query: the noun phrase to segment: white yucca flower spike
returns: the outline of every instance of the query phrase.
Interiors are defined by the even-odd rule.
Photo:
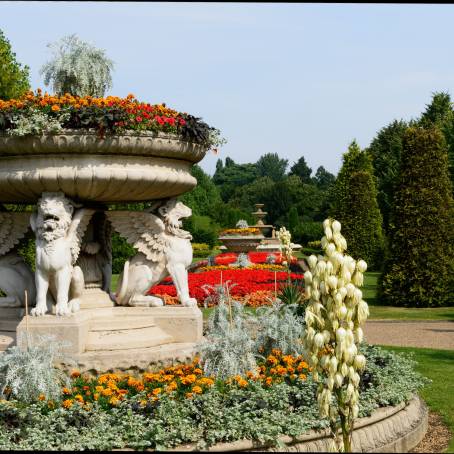
[[[336,220],[334,220],[331,225],[332,230],[334,234],[339,233],[340,233],[341,229],[341,223]]]
[[[332,424],[337,428],[339,423],[338,414],[351,415],[356,414],[359,395],[360,372],[365,368],[365,357],[359,353],[358,348],[363,338],[363,332],[360,326],[368,316],[367,304],[362,300],[362,293],[358,287],[362,286],[367,265],[363,260],[356,261],[350,256],[343,253],[347,247],[346,239],[341,235],[341,225],[337,220],[326,219],[323,224],[325,234],[321,241],[324,255],[316,257],[312,256],[307,259],[311,274],[305,275],[306,295],[309,297],[305,317],[307,327],[304,337],[305,348],[308,353],[307,357],[313,368],[313,378],[315,382],[322,380],[317,391],[317,399],[320,415],[329,417]],[[337,439],[336,445],[340,448],[345,445],[351,449],[349,438],[345,436],[346,431],[351,430],[353,421],[349,417],[346,426],[342,428],[343,440]],[[340,393],[331,393],[334,389],[342,391]],[[342,400],[339,396],[347,397]]]
[[[312,255],[308,257],[307,261],[309,266],[311,270],[314,270],[317,263],[317,257],[314,255]]]

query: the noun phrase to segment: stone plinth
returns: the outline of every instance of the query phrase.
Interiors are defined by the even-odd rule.
[[[151,364],[189,359],[194,353],[194,345],[202,339],[203,318],[199,308],[176,306],[167,307],[111,307],[82,310],[68,317],[57,317],[53,315],[47,315],[40,317],[28,317],[28,331],[31,338],[38,335],[55,335],[57,340],[69,343],[64,349],[68,365],[71,359],[81,371],[95,370],[101,372],[109,370],[125,370],[133,368],[145,369]],[[27,321],[24,317],[17,327],[17,336],[19,347],[26,348]]]

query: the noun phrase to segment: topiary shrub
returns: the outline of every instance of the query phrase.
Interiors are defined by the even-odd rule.
[[[384,243],[382,228],[382,218],[377,201],[377,193],[371,160],[369,155],[360,149],[355,140],[349,147],[348,151],[343,155],[343,164],[336,181],[333,194],[332,216],[342,224],[343,233],[347,242],[349,254],[353,256],[366,261],[371,269],[376,269],[380,267],[383,259]]]
[[[445,141],[441,132],[436,127],[420,128],[413,127],[408,129],[404,137],[399,179],[395,193],[391,221],[390,257],[386,264],[385,271],[381,284],[381,297],[389,304],[397,306],[426,307],[442,306],[453,302],[452,286],[453,282],[454,221],[452,190],[448,169],[448,159]]]

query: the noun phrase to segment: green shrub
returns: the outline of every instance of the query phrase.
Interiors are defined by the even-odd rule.
[[[394,203],[391,219],[390,257],[386,265],[381,287],[381,295],[388,304],[399,306],[424,307],[432,307],[446,305],[453,302],[452,286],[453,277],[454,226],[452,191],[448,170],[448,159],[445,141],[441,132],[435,127],[425,128],[409,128],[404,136],[399,179],[395,190]]]
[[[343,164],[336,181],[333,192],[333,198],[331,210],[331,216],[338,220],[342,225],[342,232],[347,242],[349,255],[366,261],[370,270],[378,269],[382,264],[384,249],[384,239],[382,229],[382,218],[377,201],[377,193],[371,160],[370,156],[359,148],[355,140],[349,147],[348,151],[343,156]]]
[[[205,257],[209,255],[211,251],[211,250],[208,244],[204,243],[192,243],[193,255],[195,257]]]
[[[112,274],[119,274],[123,271],[124,263],[137,253],[137,252],[132,246],[127,243],[126,239],[120,236],[117,232],[112,232]]]

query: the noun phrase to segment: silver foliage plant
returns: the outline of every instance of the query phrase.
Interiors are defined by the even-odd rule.
[[[15,128],[9,129],[8,133],[13,136],[23,136],[33,134],[38,135],[46,133],[56,134],[62,131],[62,124],[69,119],[70,114],[67,112],[60,112],[55,115],[55,117],[51,117],[44,113],[36,109],[31,109],[19,113],[13,117],[12,122],[15,126]]]
[[[246,268],[252,265],[247,254],[245,253],[239,253],[236,260],[237,261],[232,264],[232,267]]]
[[[21,401],[30,403],[37,400],[42,393],[47,399],[57,399],[61,394],[62,386],[69,386],[69,379],[65,373],[53,366],[55,360],[63,357],[62,350],[69,343],[57,342],[55,336],[37,336],[35,341],[29,338],[27,349],[23,350],[16,346],[8,348],[0,357],[0,398],[11,397]]]
[[[52,88],[56,94],[61,95],[68,93],[77,96],[84,96],[103,97],[106,91],[112,87],[112,79],[111,75],[114,65],[113,61],[105,56],[105,51],[97,48],[79,39],[76,34],[66,36],[54,43],[48,44],[48,46],[53,52],[53,58],[41,67],[40,74],[44,76],[44,82],[47,86],[52,85]]]
[[[237,375],[243,375],[248,371],[254,371],[257,367],[255,356],[255,345],[247,325],[247,315],[242,304],[230,298],[230,290],[233,286],[228,281],[216,286],[204,286],[205,290],[210,287],[215,291],[216,305],[208,321],[208,332],[204,340],[198,346],[198,351],[206,375],[213,376],[220,379],[225,379]]]
[[[258,330],[255,341],[256,350],[265,356],[271,353],[272,349],[280,349],[284,355],[299,355],[303,353],[304,319],[296,315],[296,305],[285,304],[277,299],[269,307],[264,306],[257,309],[256,313]]]
[[[208,328],[205,340],[199,344],[199,354],[206,374],[223,379],[236,375],[243,375],[249,371],[255,371],[257,366],[256,359],[271,353],[272,349],[279,349],[285,354],[299,355],[303,352],[304,319],[296,314],[295,305],[284,304],[278,299],[274,300],[272,306],[259,308],[256,312],[256,317],[252,317],[246,313],[243,305],[231,299],[230,290],[233,286],[228,282],[214,286],[204,286],[205,292],[210,288],[215,292],[207,298],[216,305],[208,320]]]

